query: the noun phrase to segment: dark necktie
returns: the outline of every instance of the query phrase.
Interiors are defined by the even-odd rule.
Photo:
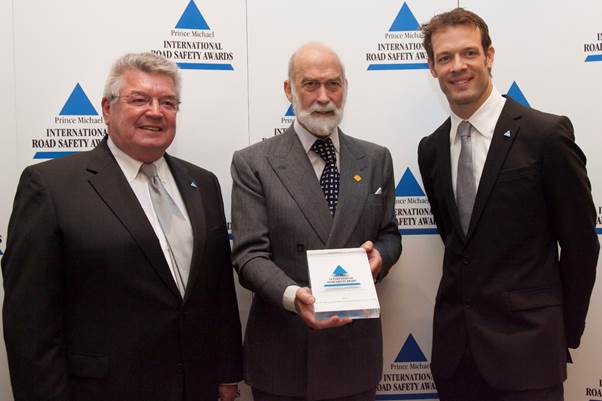
[[[467,233],[474,205],[476,194],[476,186],[473,168],[471,137],[471,124],[467,121],[462,121],[458,128],[458,134],[461,140],[461,149],[458,163],[456,193],[456,198],[460,221],[465,235]]]
[[[183,298],[188,279],[192,257],[192,232],[188,225],[184,216],[164,187],[157,173],[155,165],[151,164],[143,164],[139,170],[148,178],[151,200],[160,225],[166,239],[170,257],[174,272],[176,285]]]
[[[317,139],[312,146],[311,149],[321,157],[326,164],[322,173],[320,180],[320,184],[332,216],[334,216],[338,200],[339,184],[339,180],[340,176],[336,164],[336,150],[330,138],[326,138],[325,140]]]

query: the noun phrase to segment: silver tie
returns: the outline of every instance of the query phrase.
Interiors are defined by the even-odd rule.
[[[461,149],[459,157],[457,175],[456,198],[460,221],[464,234],[467,234],[474,205],[476,194],[476,186],[473,168],[471,136],[471,124],[467,121],[462,121],[458,128],[458,134],[461,140]]]
[[[157,174],[156,166],[152,164],[143,164],[139,170],[148,178],[151,200],[160,225],[166,239],[169,253],[174,272],[176,285],[183,298],[190,270],[190,266],[192,257],[192,232],[184,216],[172,198],[166,190]]]

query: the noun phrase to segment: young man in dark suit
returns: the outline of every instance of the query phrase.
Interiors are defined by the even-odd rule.
[[[522,106],[511,99],[502,97],[492,84],[491,71],[495,54],[485,22],[474,13],[459,8],[434,17],[423,29],[430,70],[450,103],[451,115],[435,132],[420,142],[418,156],[423,181],[445,248],[443,271],[435,306],[431,368],[442,401],[562,400],[568,350],[579,346],[594,281],[599,245],[595,229],[595,212],[585,166],[585,156],[574,141],[573,128],[568,118],[545,113]]]

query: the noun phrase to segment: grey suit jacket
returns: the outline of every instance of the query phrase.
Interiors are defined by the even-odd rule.
[[[359,320],[340,328],[318,331],[309,330],[300,317],[285,310],[282,304],[283,293],[288,285],[308,286],[306,250],[334,248],[357,247],[367,240],[373,240],[383,259],[382,278],[397,260],[401,251],[400,236],[394,216],[394,182],[391,156],[386,148],[347,136],[340,132],[340,188],[338,205],[334,218],[330,215],[327,204],[314,171],[292,125],[285,133],[249,147],[234,154],[232,165],[233,186],[232,199],[233,234],[234,238],[233,259],[242,285],[255,293],[246,330],[245,347],[245,378],[250,385],[269,393],[314,398],[332,398],[365,391],[376,386],[381,377],[382,363],[382,337],[379,319]],[[380,187],[383,193],[376,194]]]

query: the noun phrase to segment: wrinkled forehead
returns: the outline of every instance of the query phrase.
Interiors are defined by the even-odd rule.
[[[328,49],[316,48],[310,48],[308,49],[301,49],[296,55],[294,59],[294,64],[295,80],[298,81],[303,78],[318,79],[334,79],[338,78],[343,79],[344,75],[342,65],[337,55]]]

